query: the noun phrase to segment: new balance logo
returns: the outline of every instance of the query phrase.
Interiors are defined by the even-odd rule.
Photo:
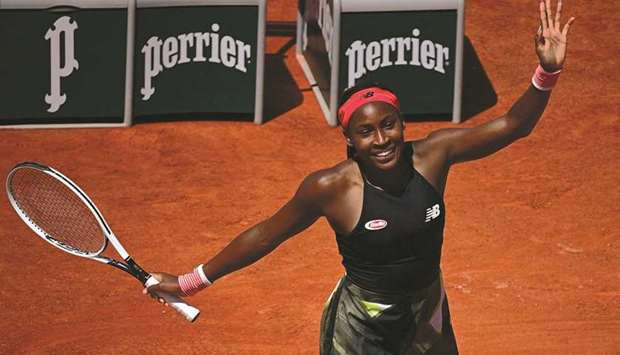
[[[440,216],[441,212],[439,204],[436,204],[430,208],[426,209],[426,217],[425,222],[429,222],[434,219]]]

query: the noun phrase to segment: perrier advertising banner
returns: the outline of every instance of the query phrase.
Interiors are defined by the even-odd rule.
[[[125,94],[127,22],[127,8],[101,9],[90,8],[68,11],[52,11],[45,9],[1,9],[0,14],[0,119],[0,125],[31,124],[123,123]]]
[[[136,27],[134,67],[134,116],[156,116],[161,114],[206,113],[253,113],[255,109],[258,13],[258,6],[206,6],[193,6],[138,8],[136,14]]]
[[[457,10],[435,10],[427,11],[371,12],[341,13],[341,33],[339,79],[339,93],[362,80],[376,81],[393,89],[401,101],[401,110],[405,115],[432,114],[448,114],[452,112],[453,104],[457,14]],[[369,26],[369,24],[382,24],[379,26]]]

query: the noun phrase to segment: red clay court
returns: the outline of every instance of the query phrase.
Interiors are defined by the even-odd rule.
[[[488,158],[454,167],[446,191],[447,218],[442,266],[456,334],[461,354],[617,354],[620,350],[620,260],[618,250],[620,219],[620,139],[620,66],[616,27],[620,5],[610,1],[566,0],[563,18],[578,17],[570,33],[566,68],[539,125],[529,137]],[[39,161],[55,167],[77,182],[93,199],[129,252],[147,269],[181,273],[208,259],[240,232],[276,211],[294,192],[302,178],[312,171],[335,164],[345,157],[345,144],[339,129],[329,128],[295,58],[294,32],[268,36],[266,51],[283,66],[271,66],[274,89],[266,92],[268,122],[260,126],[248,121],[206,120],[138,123],[129,128],[103,129],[0,130],[0,171],[4,177],[11,167],[23,160]],[[343,271],[334,236],[324,219],[252,266],[218,281],[215,286],[189,300],[203,311],[194,325],[143,295],[138,282],[112,268],[65,254],[36,237],[16,216],[3,192],[0,199],[0,271],[2,275],[0,336],[0,353],[111,354],[318,354],[319,320],[324,302]],[[470,0],[466,5],[466,33],[497,95],[497,103],[461,124],[466,128],[503,114],[525,89],[537,62],[532,40],[537,27],[537,1]],[[283,1],[268,3],[268,22],[294,21],[296,6]],[[435,129],[454,126],[448,122],[408,123],[407,138],[416,139]],[[300,103],[281,113],[275,105],[288,96],[301,95]]]

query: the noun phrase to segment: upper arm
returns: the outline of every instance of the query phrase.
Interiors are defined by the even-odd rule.
[[[451,164],[483,158],[497,151],[513,142],[521,136],[516,124],[507,116],[503,116],[498,118],[470,128],[456,128],[444,129],[433,132],[426,139],[434,151],[438,150],[442,151],[448,164]]]
[[[325,202],[329,196],[329,192],[325,184],[321,184],[321,177],[314,173],[304,179],[291,199],[272,216],[258,225],[262,233],[261,234],[270,236],[271,241],[278,244],[306,229],[322,216]]]
[[[271,217],[253,226],[240,234],[206,264],[205,271],[211,278],[216,279],[248,265],[263,257],[276,248],[279,244],[308,227],[321,215],[320,189],[317,190],[317,186],[309,176],[301,185],[293,197]]]

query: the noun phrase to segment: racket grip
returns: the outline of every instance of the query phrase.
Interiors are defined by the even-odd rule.
[[[192,322],[196,320],[200,313],[200,310],[192,306],[187,303],[182,299],[174,295],[163,292],[156,292],[157,296],[162,298],[174,309],[185,317],[188,321]],[[152,276],[147,279],[145,283],[146,288],[147,287],[158,284],[160,282]]]

